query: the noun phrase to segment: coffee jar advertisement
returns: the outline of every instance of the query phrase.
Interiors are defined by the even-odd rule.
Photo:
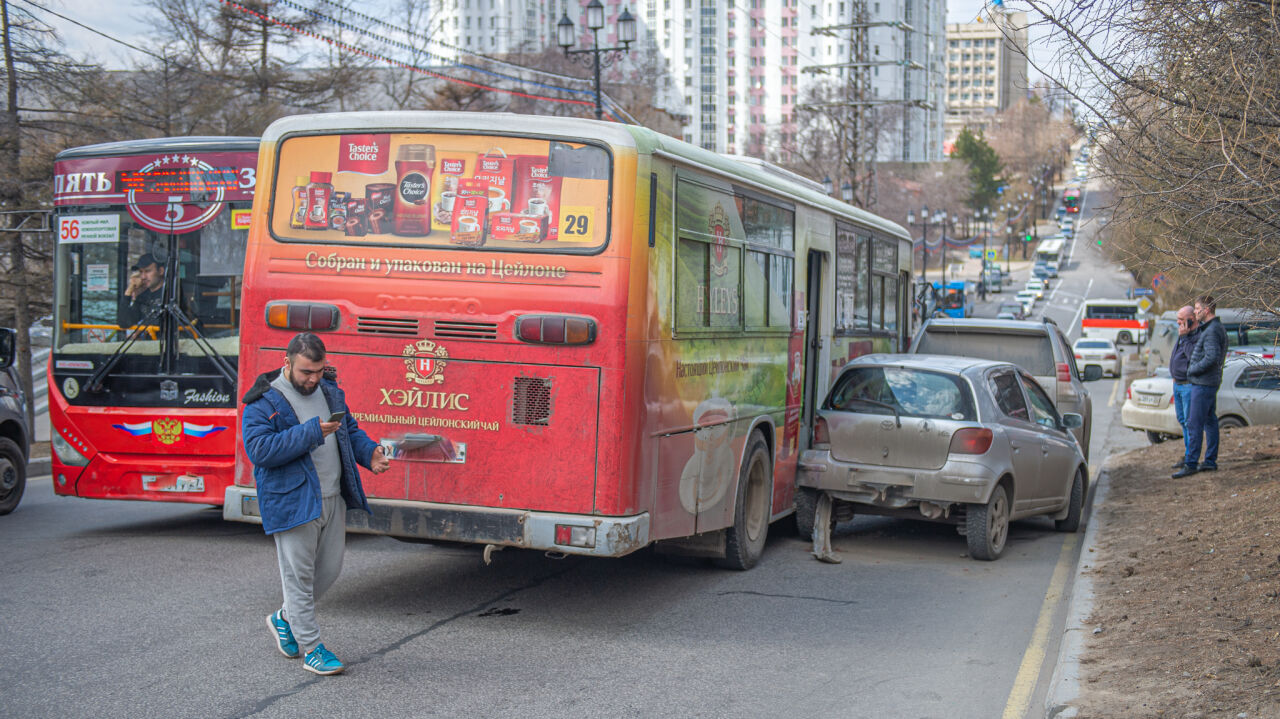
[[[531,246],[589,249],[602,245],[607,232],[610,155],[597,146],[554,141],[470,135],[416,134],[345,134],[287,138],[281,146],[271,230],[277,237],[377,244],[409,244],[482,248],[527,248]]]

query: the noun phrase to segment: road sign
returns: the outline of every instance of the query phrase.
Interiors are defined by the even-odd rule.
[[[1151,296],[1154,294],[1154,290],[1149,288],[1143,287],[1134,287],[1131,292],[1132,296],[1137,297],[1142,297]]]
[[[1152,279],[1152,288],[1157,288],[1161,285],[1165,283],[1166,279],[1165,275],[1162,273],[1160,273],[1155,275]]]
[[[1151,300],[1146,297],[1143,297],[1138,304],[1142,311],[1146,312],[1150,309],[1153,304]]]
[[[986,253],[986,259],[995,261],[999,260],[999,249],[988,249]]]

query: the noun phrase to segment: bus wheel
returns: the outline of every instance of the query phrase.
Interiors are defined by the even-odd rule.
[[[1117,334],[1117,344],[1132,344],[1132,337],[1128,331],[1122,331]]]
[[[24,493],[26,477],[26,467],[23,455],[17,444],[7,438],[0,438],[0,515],[6,515],[13,511],[18,505]]]
[[[744,463],[739,476],[733,525],[726,530],[725,557],[716,561],[722,567],[739,570],[746,570],[755,566],[763,552],[771,513],[772,483],[772,469],[769,454],[764,440],[754,432],[748,442]]]

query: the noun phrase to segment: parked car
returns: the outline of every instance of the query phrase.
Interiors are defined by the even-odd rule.
[[[29,457],[31,432],[27,422],[26,403],[16,366],[16,331],[6,328],[0,328],[0,515],[9,514],[19,505],[25,489],[27,461]]]
[[[1280,316],[1270,313],[1234,308],[1219,308],[1217,315],[1227,334],[1229,351],[1253,346],[1260,349],[1256,354],[1265,354],[1266,349],[1280,344]],[[1156,320],[1154,328],[1149,334],[1147,369],[1149,375],[1154,374],[1158,367],[1167,367],[1169,358],[1177,338],[1176,311],[1166,311]]]
[[[1217,411],[1220,429],[1259,424],[1280,424],[1280,362],[1253,356],[1230,356],[1225,364],[1222,383],[1217,396]],[[1132,429],[1145,432],[1152,444],[1183,436],[1176,418],[1176,411],[1173,405],[1173,381],[1165,372],[1161,375],[1134,380],[1128,388],[1122,410],[1122,424]]]
[[[1015,297],[1022,306],[1024,316],[1028,316],[1033,312],[1035,302],[1039,299],[1035,291],[1023,289],[1016,293]]]
[[[1009,319],[1020,320],[1025,319],[1026,315],[1022,303],[1017,301],[1002,301],[997,308],[997,319]],[[1007,318],[1001,315],[1009,315]]]
[[[858,358],[842,369],[814,422],[814,448],[803,452],[799,462],[797,513],[816,504],[816,494],[826,492],[834,501],[854,504],[855,511],[898,516],[915,511],[923,519],[963,524],[970,558],[995,561],[1005,549],[1010,520],[1049,514],[1059,531],[1078,532],[1088,478],[1087,463],[1070,430],[1081,428],[1085,420],[1077,413],[1060,414],[1047,393],[1026,371],[1012,364],[966,357],[919,355],[871,355]]]
[[[1091,397],[1084,383],[1101,378],[1101,368],[1090,369],[1082,376],[1077,367],[1067,339],[1052,319],[1044,318],[1038,321],[1018,321],[983,319],[932,319],[925,322],[917,333],[911,345],[912,352],[920,354],[959,355],[1013,363],[1028,371],[1047,392],[1060,412],[1080,414],[1084,420],[1083,426],[1072,429],[1081,445],[1084,456],[1088,459],[1092,411]]]
[[[1002,293],[1003,279],[1003,272],[997,268],[990,268],[985,271],[983,275],[983,281],[988,292]]]
[[[29,328],[29,341],[34,346],[51,346],[52,342],[54,321],[52,315],[46,315],[35,321]]]
[[[1078,365],[1087,368],[1095,365],[1101,368],[1105,376],[1119,377],[1122,372],[1122,360],[1119,351],[1114,342],[1108,339],[1094,338],[1080,338],[1072,345],[1073,353]]]
[[[1040,279],[1029,279],[1025,285],[1025,290],[1036,292],[1037,296],[1037,299],[1043,299],[1046,288],[1046,283]]]

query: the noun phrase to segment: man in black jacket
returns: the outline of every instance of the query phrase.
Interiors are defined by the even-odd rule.
[[[1216,409],[1216,396],[1221,383],[1227,348],[1227,334],[1221,322],[1216,316],[1216,301],[1207,295],[1197,300],[1194,307],[1195,315],[1201,326],[1195,345],[1191,353],[1187,373],[1191,388],[1190,409],[1187,426],[1189,437],[1186,447],[1184,466],[1173,477],[1184,477],[1200,471],[1216,471],[1219,440],[1219,430]],[[1200,461],[1202,440],[1204,445],[1204,459]]]
[[[1188,304],[1177,311],[1178,337],[1170,355],[1169,370],[1174,383],[1173,392],[1174,403],[1177,420],[1182,429],[1184,441],[1184,456],[1191,451],[1191,435],[1188,429],[1189,406],[1192,386],[1187,376],[1191,353],[1194,348],[1199,335],[1199,325],[1195,319],[1194,308]],[[1185,467],[1185,460],[1180,460],[1172,469],[1179,470]]]

